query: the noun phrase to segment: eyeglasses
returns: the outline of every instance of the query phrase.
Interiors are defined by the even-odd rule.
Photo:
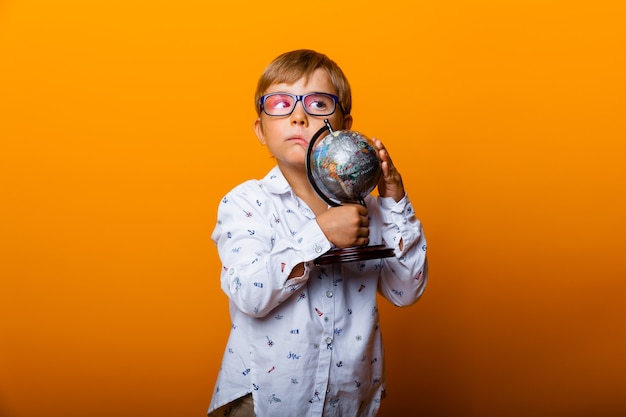
[[[291,114],[294,110],[298,101],[301,101],[304,109],[307,114],[314,116],[327,116],[331,115],[335,112],[339,98],[331,94],[314,92],[302,95],[295,95],[287,93],[273,93],[262,96],[259,101],[259,106],[267,115],[274,116],[286,116]]]

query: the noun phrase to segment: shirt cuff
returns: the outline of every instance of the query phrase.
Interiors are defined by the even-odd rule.
[[[311,221],[303,228],[296,238],[296,248],[300,253],[300,257],[301,261],[306,262],[312,261],[332,248],[330,241],[326,237],[316,221]]]
[[[410,202],[406,193],[401,200],[397,202],[391,197],[379,197],[378,202],[382,212],[385,220],[389,220],[388,214],[390,213],[399,214],[404,216],[409,217],[413,215],[413,211],[412,206]]]
[[[384,224],[383,237],[388,244],[394,243],[396,250],[396,256],[400,257],[409,246],[413,242],[419,239],[421,232],[421,224],[415,215],[414,209],[406,193],[403,198],[397,202],[392,198],[379,198],[379,205],[382,219]],[[400,249],[399,242],[403,242],[402,250]]]

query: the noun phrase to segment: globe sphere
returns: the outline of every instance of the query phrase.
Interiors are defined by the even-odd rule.
[[[378,154],[369,138],[359,132],[348,130],[336,130],[315,142],[306,168],[310,170],[311,177],[321,196],[338,204],[345,203],[360,203],[378,184],[382,171]]]

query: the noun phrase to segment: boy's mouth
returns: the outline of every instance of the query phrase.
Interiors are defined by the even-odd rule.
[[[288,137],[288,141],[297,143],[301,144],[306,147],[308,147],[309,142],[310,141],[300,136],[294,136],[289,138]]]

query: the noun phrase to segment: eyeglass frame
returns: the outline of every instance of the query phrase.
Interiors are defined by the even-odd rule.
[[[302,102],[302,106],[304,110],[308,115],[315,116],[324,117],[332,115],[337,111],[337,105],[339,105],[339,108],[345,113],[343,106],[339,99],[339,97],[335,95],[330,93],[320,92],[312,92],[301,95],[297,95],[289,93],[283,92],[276,92],[272,93],[266,94],[259,98],[259,108],[266,114],[271,117],[281,117],[288,116],[292,114],[296,107],[298,102]],[[269,114],[266,110],[264,105],[266,98],[275,95],[286,95],[296,99],[290,112],[285,114],[279,115],[275,115]],[[304,98],[315,94],[328,96],[332,98],[334,103],[334,108],[331,113],[323,114],[313,114],[309,112],[304,104]]]

